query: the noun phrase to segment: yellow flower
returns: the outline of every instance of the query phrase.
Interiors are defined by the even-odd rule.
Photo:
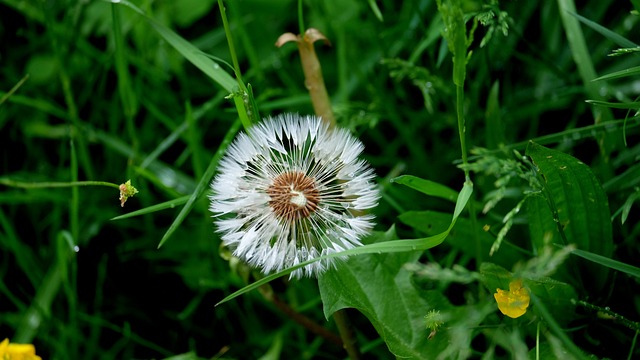
[[[4,339],[0,344],[0,360],[42,360],[41,357],[35,354],[35,349],[34,345],[30,344],[10,344],[8,339]]]
[[[499,309],[503,314],[512,318],[517,318],[523,315],[526,311],[530,302],[530,296],[526,289],[523,287],[522,280],[518,279],[510,282],[508,291],[497,289],[497,293],[494,294]]]

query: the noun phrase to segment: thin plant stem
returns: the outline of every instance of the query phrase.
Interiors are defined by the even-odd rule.
[[[70,210],[71,234],[74,242],[78,243],[79,233],[79,190],[77,186],[71,187],[71,202],[69,212]],[[71,160],[70,168],[71,172],[71,182],[78,183],[78,166],[75,146],[73,140],[70,140]]]
[[[114,183],[99,181],[82,181],[60,182],[27,182],[17,181],[7,178],[0,178],[0,185],[5,185],[11,187],[22,188],[26,189],[45,188],[64,188],[68,187],[91,186],[104,186],[119,189],[119,185]]]
[[[29,77],[29,74],[26,74],[23,78],[6,93],[1,97],[0,98],[0,105],[1,105],[19,89],[26,81]]]
[[[313,333],[340,347],[344,347],[343,342],[341,338],[304,315],[298,312],[276,295],[272,290],[270,286],[263,286],[258,289],[264,298],[272,303],[288,317]]]
[[[221,15],[226,35],[232,61],[234,68],[235,75],[239,85],[243,84],[242,76],[240,70],[239,62],[237,57],[233,40],[231,34],[232,34],[230,28],[226,14],[226,11],[222,0],[218,0]]]
[[[245,130],[248,130],[251,126],[251,118],[257,115],[257,109],[252,109],[253,102],[252,95],[245,85],[243,81],[239,63],[235,49],[231,31],[226,14],[226,11],[222,0],[218,0],[219,7],[227,40],[236,78],[238,85],[239,93],[233,94],[233,99],[240,119]]]

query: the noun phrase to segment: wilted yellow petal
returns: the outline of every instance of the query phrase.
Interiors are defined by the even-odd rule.
[[[509,287],[509,291],[498,289],[494,296],[499,309],[503,314],[512,318],[517,318],[525,314],[530,302],[530,296],[526,289],[523,287],[522,280],[518,279],[510,282]]]

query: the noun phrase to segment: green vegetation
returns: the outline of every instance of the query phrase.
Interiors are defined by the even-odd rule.
[[[640,182],[639,1],[553,1],[441,0],[271,0],[242,0],[214,1],[0,1],[0,341],[33,344],[42,359],[344,359],[459,359],[640,358]],[[266,116],[288,112],[314,114],[313,93],[310,97],[296,44],[273,45],[284,32],[299,33],[306,28],[317,28],[331,43],[314,43],[332,108],[337,126],[347,128],[365,144],[363,156],[376,171],[382,198],[374,212],[378,224],[363,246],[348,251],[352,256],[316,279],[288,280],[291,269],[266,276],[240,262],[222,245],[209,211],[208,187],[221,159],[236,134]]]

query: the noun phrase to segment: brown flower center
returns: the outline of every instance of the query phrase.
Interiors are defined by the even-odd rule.
[[[267,194],[271,197],[269,204],[277,216],[286,220],[291,221],[309,217],[317,208],[319,200],[319,192],[315,185],[314,179],[307,176],[301,172],[288,172],[277,176],[267,190]]]

